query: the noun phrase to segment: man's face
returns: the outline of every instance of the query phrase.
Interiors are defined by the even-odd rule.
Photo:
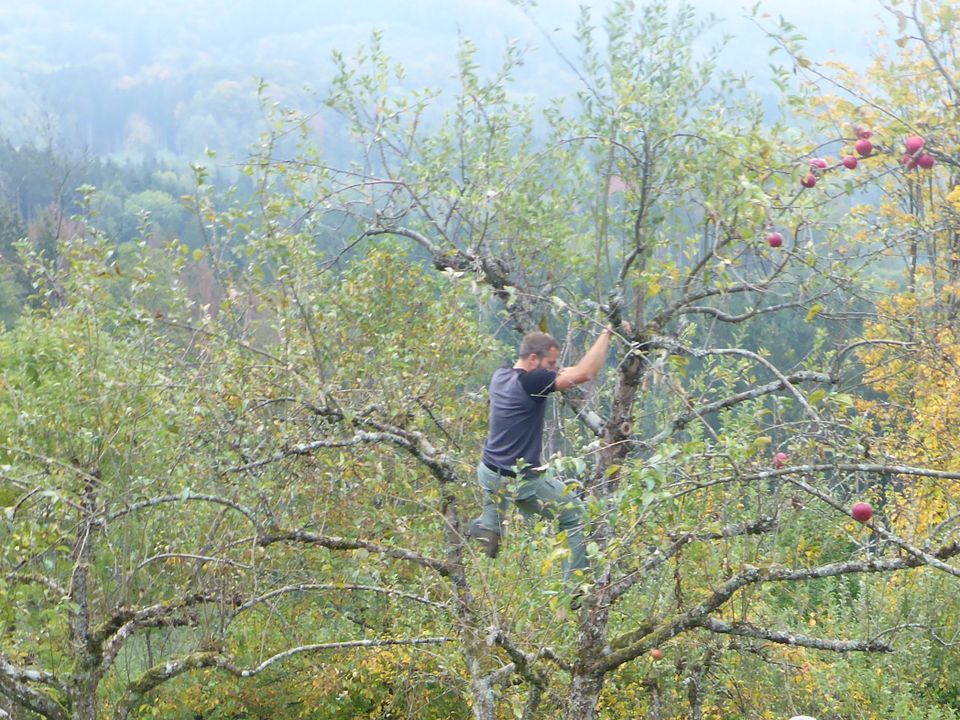
[[[535,363],[533,369],[543,368],[552,371],[556,372],[560,353],[559,348],[553,346],[546,355],[542,356],[533,355],[532,357]]]

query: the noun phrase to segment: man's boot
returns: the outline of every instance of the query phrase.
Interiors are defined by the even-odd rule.
[[[500,543],[500,534],[495,531],[486,529],[480,526],[476,519],[471,524],[467,534],[471,538],[476,540],[481,543],[484,554],[491,558],[496,558],[498,554]]]

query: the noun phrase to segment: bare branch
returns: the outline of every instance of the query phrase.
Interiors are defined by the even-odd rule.
[[[731,323],[740,323],[758,316],[793,308],[805,307],[810,301],[818,298],[805,299],[807,300],[784,303],[762,307],[756,307],[752,310],[737,315],[733,315],[711,306],[689,306],[677,311],[678,315],[691,314],[700,314],[709,315],[722,322]],[[828,293],[822,293],[819,297],[824,296]]]
[[[594,672],[608,672],[640,655],[648,649],[700,625],[712,613],[727,602],[740,588],[762,581],[764,576],[762,569],[751,567],[746,571],[727,580],[720,588],[715,590],[708,598],[670,622],[662,624],[651,632],[643,633],[650,639],[646,641],[637,641],[622,649],[611,653],[606,657],[594,664]],[[611,642],[611,647],[620,645],[622,639],[618,638]]]
[[[35,584],[42,585],[59,597],[66,597],[68,593],[65,587],[60,584],[57,580],[51,577],[39,574],[31,573],[14,573],[7,576],[7,580],[12,583],[27,584]]]
[[[40,683],[51,687],[65,694],[69,691],[67,685],[58,680],[52,673],[40,670],[28,669],[18,667],[11,663],[5,655],[0,652],[0,675],[11,681],[19,683]]]
[[[513,644],[500,628],[493,628],[489,637],[490,641],[504,648],[511,660],[511,664],[530,686],[530,692],[524,713],[524,717],[532,717],[536,711],[543,693],[547,686],[547,679],[543,673],[537,670],[532,666],[538,656],[525,653]],[[491,674],[498,677],[502,674],[506,674],[508,665]]]
[[[279,542],[309,544],[321,546],[334,550],[349,550],[364,549],[368,551],[401,560],[405,560],[437,571],[442,576],[446,576],[450,573],[446,563],[410,550],[385,546],[361,540],[353,540],[332,536],[324,536],[301,530],[291,531],[276,531],[255,539],[256,544],[263,547]]]
[[[744,357],[751,359],[763,366],[778,379],[781,384],[794,396],[814,422],[821,422],[818,414],[809,404],[803,395],[775,365],[757,353],[739,348],[723,348],[721,349],[712,349],[701,351],[704,355],[732,355]]]
[[[115,609],[111,617],[94,629],[90,637],[91,646],[96,650],[102,648],[101,671],[105,672],[112,663],[123,645],[137,630],[149,627],[170,627],[191,625],[196,623],[196,615],[191,611],[198,606],[210,603],[226,604],[235,607],[241,603],[239,596],[208,592],[198,592],[170,601],[166,601],[143,607],[133,607],[121,606]]]
[[[831,365],[831,376],[835,378],[839,376],[839,369],[846,355],[856,348],[868,345],[886,345],[897,346],[906,348],[916,346],[915,342],[900,341],[889,339],[874,339],[872,340],[863,340],[849,344],[838,351]]]
[[[759,292],[765,289],[763,283],[753,283],[745,282],[723,288],[709,288],[696,293],[692,293],[681,298],[668,307],[662,310],[647,324],[651,327],[660,328],[671,318],[680,312],[683,308],[691,303],[719,295],[727,295],[752,292]]]
[[[134,620],[130,620],[117,629],[110,638],[103,646],[99,668],[101,675],[106,673],[110,669],[123,646],[137,631],[146,628],[152,628],[167,627],[167,628],[196,626],[199,620],[195,613],[191,616],[160,616],[139,622]]]
[[[574,387],[567,391],[559,394],[560,401],[569,406],[577,418],[586,424],[589,429],[598,437],[601,437],[607,421],[593,410],[588,408],[582,388],[578,387]]]
[[[378,639],[323,643],[294,647],[273,656],[253,668],[240,668],[233,658],[214,651],[201,651],[163,662],[148,670],[128,686],[126,696],[118,705],[114,716],[120,720],[124,720],[142,704],[145,695],[172,678],[193,670],[208,667],[217,667],[233,675],[244,678],[256,675],[272,665],[297,655],[339,649],[409,645],[439,644],[448,642],[452,639],[448,637],[428,637],[408,639]],[[67,715],[62,715],[63,720],[67,720]]]
[[[790,632],[770,630],[745,622],[728,623],[714,618],[707,618],[701,626],[713,632],[762,639],[775,643],[838,652],[894,652],[892,647],[876,638],[861,641],[851,640],[835,640],[816,638]]]
[[[407,238],[413,240],[427,250],[432,256],[436,257],[442,254],[441,249],[428,238],[424,235],[411,229],[403,227],[394,227],[390,228],[372,228],[365,231],[362,235],[370,237],[380,235],[395,235]],[[463,251],[458,249],[465,257],[471,261],[475,259],[472,255]]]
[[[233,509],[247,517],[255,528],[259,526],[254,512],[248,508],[232,500],[219,496],[192,492],[188,489],[179,494],[163,496],[134,503],[122,509],[112,513],[96,522],[101,526],[134,512],[167,503],[199,501],[217,504]]]
[[[66,709],[50,696],[29,686],[27,682],[37,682],[48,685],[67,695],[65,686],[49,673],[19,668],[11,664],[6,657],[0,654],[0,692],[19,705],[50,720],[69,720],[69,715]]]
[[[793,569],[777,566],[766,568],[746,567],[743,572],[729,579],[709,597],[687,612],[666,623],[652,622],[610,641],[611,648],[621,648],[596,664],[595,669],[602,671],[609,671],[674,637],[695,627],[702,626],[706,618],[732,598],[739,589],[758,583],[798,581],[857,573],[887,572],[896,570],[919,567],[929,563],[926,559],[914,556],[842,562],[804,569]],[[951,543],[928,555],[937,563],[960,554],[960,543]]]
[[[273,455],[273,456],[248,463],[228,469],[231,472],[241,472],[256,469],[291,457],[309,455],[320,449],[350,447],[360,445],[366,442],[359,434],[351,438],[324,440],[320,440],[293,446]]]
[[[232,468],[231,472],[239,472],[258,468],[292,456],[309,455],[319,449],[354,446],[364,444],[388,443],[404,448],[430,469],[434,476],[442,482],[451,482],[456,480],[455,466],[447,457],[437,452],[422,436],[416,437],[405,431],[392,427],[387,430],[374,433],[363,431],[357,432],[351,439],[321,440],[292,447],[270,457]],[[367,418],[362,424],[372,425],[376,422]]]
[[[202,564],[210,563],[223,564],[247,570],[253,569],[252,565],[242,563],[226,558],[186,553],[161,553],[145,559],[138,564],[135,570],[141,569],[152,562],[159,560],[173,559],[200,560]]]
[[[948,85],[950,89],[953,102],[960,98],[960,86],[958,86],[953,77],[944,65],[933,44],[929,37],[926,27],[922,21],[917,10],[917,3],[914,2],[911,17],[919,33],[919,38],[927,51],[927,54],[936,66],[940,75]]]
[[[233,673],[243,677],[249,677],[257,674],[274,664],[299,654],[316,652],[325,650],[367,647],[384,647],[382,646],[441,644],[450,642],[453,638],[443,636],[441,637],[432,637],[394,640],[388,639],[373,639],[325,643],[309,645],[292,648],[272,656],[255,667],[248,669],[227,668]]]
[[[303,583],[279,588],[244,602],[236,609],[235,614],[242,612],[271,599],[282,595],[310,591],[355,591],[373,592],[406,599],[440,609],[446,609],[444,605],[421,596],[385,587],[365,585]]]
[[[707,414],[781,390],[788,387],[779,379],[766,384],[756,386],[748,390],[711,402],[703,404],[675,417],[665,429],[648,440],[640,441],[643,445],[654,447],[685,427],[690,423],[701,418]],[[814,382],[828,384],[833,382],[833,378],[828,375],[811,371],[801,371],[785,376],[790,385],[805,382]]]
[[[100,644],[112,635],[121,626],[131,621],[145,625],[158,618],[168,617],[186,608],[191,608],[202,604],[223,601],[223,594],[207,592],[202,593],[198,592],[172,601],[166,601],[143,607],[135,607],[121,606],[116,608],[110,618],[99,625],[91,634],[91,643]]]

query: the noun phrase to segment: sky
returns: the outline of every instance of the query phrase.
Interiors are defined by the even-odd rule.
[[[83,62],[99,52],[128,54],[140,51],[162,52],[165,44],[198,52],[226,53],[239,60],[271,61],[315,48],[322,53],[332,42],[347,47],[365,39],[374,26],[383,30],[390,45],[414,58],[431,58],[455,45],[458,32],[470,37],[482,45],[499,46],[508,37],[535,44],[543,41],[538,31],[512,0],[312,0],[137,0],[94,0],[0,0],[0,60],[15,60],[26,66],[43,62]],[[864,54],[878,16],[884,14],[878,0],[759,0],[760,12],[775,16],[782,14],[810,39],[811,48],[818,56],[833,51],[850,57]],[[752,65],[766,49],[757,28],[744,18],[746,3],[739,0],[693,0],[691,4],[702,13],[712,12],[724,18],[720,26],[739,38],[729,61]],[[544,28],[564,36],[572,32],[582,0],[538,0],[531,13]],[[615,0],[585,0],[600,16]],[[18,33],[17,43],[9,43],[11,33]]]

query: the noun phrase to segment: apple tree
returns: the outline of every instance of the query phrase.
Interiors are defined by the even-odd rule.
[[[771,699],[717,679],[761,667],[779,645],[812,658],[838,653],[894,651],[894,629],[859,621],[888,575],[923,566],[954,575],[952,542],[934,543],[877,521],[867,531],[848,517],[849,505],[887,476],[955,478],[953,471],[907,464],[912,458],[864,456],[861,440],[869,425],[857,408],[863,390],[854,361],[872,347],[903,347],[901,338],[861,333],[872,276],[885,248],[852,243],[838,208],[850,182],[851,163],[831,156],[789,117],[768,124],[746,81],[717,71],[718,54],[693,52],[700,27],[689,7],[671,15],[664,3],[614,7],[600,32],[586,10],[578,27],[579,61],[567,60],[576,91],[538,107],[511,90],[524,53],[509,45],[498,72],[482,73],[471,41],[461,44],[457,93],[444,103],[440,90],[406,88],[403,69],[387,58],[379,34],[353,57],[338,55],[328,105],[345,119],[359,159],[347,167],[328,163],[297,111],[281,112],[250,169],[262,191],[255,241],[277,255],[266,275],[286,281],[285,295],[296,309],[284,330],[314,343],[301,375],[320,379],[309,399],[325,426],[298,425],[316,437],[250,465],[257,470],[326,449],[330,436],[349,431],[408,452],[441,487],[433,511],[444,519],[442,536],[411,525],[398,537],[419,546],[429,537],[446,556],[441,585],[448,592],[475,718],[494,717],[500,704],[532,717],[548,708],[572,718],[593,717],[625,676],[651,717],[718,712],[766,713]],[[478,439],[443,433],[444,419],[430,403],[448,403],[438,392],[383,394],[381,402],[326,382],[325,337],[316,333],[316,305],[296,285],[369,251],[387,240],[400,242],[452,286],[476,293],[481,320],[512,345],[520,333],[542,326],[569,340],[569,357],[607,322],[615,326],[618,342],[605,380],[584,395],[568,395],[550,433],[551,462],[579,480],[590,509],[592,572],[584,580],[583,606],[571,610],[556,576],[564,545],[531,528],[510,527],[513,538],[495,566],[477,558],[462,534],[477,493],[470,486]],[[815,604],[855,586],[836,609],[849,621],[816,633]],[[363,351],[352,372],[383,376],[379,352]],[[341,242],[319,258],[310,249],[339,235]],[[395,273],[385,271],[381,283],[390,289]]]
[[[690,9],[623,1],[600,22],[585,10],[577,29],[578,59],[561,54],[573,91],[542,103],[520,94],[514,79],[533,53],[508,45],[498,70],[482,71],[469,39],[459,45],[455,91],[410,87],[376,35],[354,56],[336,54],[326,108],[341,117],[335,153],[311,136],[311,115],[276,106],[246,169],[259,191],[250,205],[216,195],[199,166],[193,205],[204,247],[192,254],[180,243],[123,257],[88,235],[64,247],[60,267],[38,267],[38,291],[46,303],[6,334],[2,391],[7,597],[0,696],[51,719],[180,712],[184,697],[212,716],[290,707],[317,718],[442,702],[445,716],[650,717],[782,716],[785,697],[791,710],[850,715],[858,697],[816,692],[852,657],[890,654],[912,638],[894,614],[878,613],[891,584],[919,574],[953,579],[958,546],[948,533],[889,522],[877,488],[960,477],[952,468],[878,437],[891,401],[863,384],[860,366],[873,352],[905,351],[910,341],[877,319],[874,279],[904,240],[894,229],[875,243],[856,242],[842,200],[873,159],[851,168],[821,144],[822,127],[787,116],[770,123],[746,80],[718,70],[723,51],[698,51],[703,25]],[[617,337],[601,381],[556,403],[547,438],[548,460],[577,486],[589,510],[591,571],[581,578],[577,603],[558,572],[567,545],[545,525],[511,521],[501,556],[491,562],[463,537],[480,497],[473,478],[486,417],[485,384],[498,358],[509,359],[522,332],[544,327],[563,340],[569,361],[608,323]],[[874,707],[888,714],[934,701],[891,684],[891,668],[880,665]],[[390,696],[364,691],[348,678],[389,677]],[[183,284],[201,268],[210,282],[203,299],[192,297]],[[860,499],[874,503],[876,514],[863,525],[847,512]],[[813,93],[784,87],[783,108],[804,104]],[[227,687],[245,687],[249,705],[221,704]],[[337,697],[346,687],[356,694],[348,710]]]

